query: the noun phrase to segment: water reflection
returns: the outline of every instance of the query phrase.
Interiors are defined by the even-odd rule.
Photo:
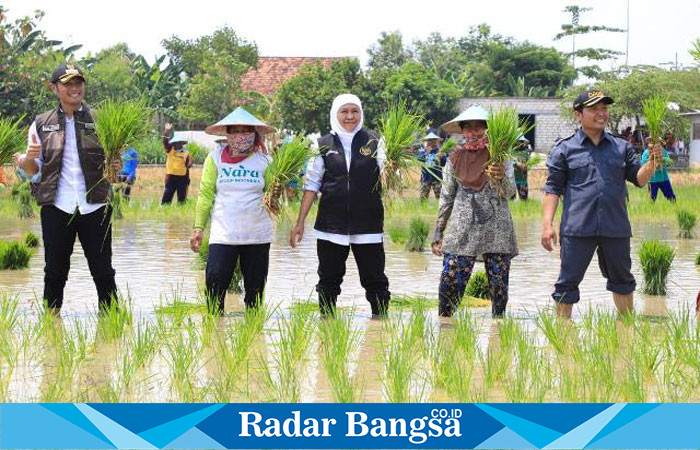
[[[191,230],[191,220],[171,218],[166,221],[146,220],[118,222],[113,239],[114,266],[117,272],[117,283],[123,293],[130,296],[135,314],[150,313],[154,307],[177,296],[195,302],[204,283],[203,271],[195,265],[195,255],[189,250],[188,241]],[[550,295],[559,270],[559,250],[547,254],[541,247],[539,220],[515,220],[520,254],[513,260],[511,276],[509,314],[521,318],[531,317],[537,311],[551,305]],[[314,234],[311,228],[297,249],[289,248],[287,242],[289,225],[282,224],[278,229],[271,250],[266,300],[268,304],[288,304],[294,299],[316,300],[314,286],[317,281],[317,260]],[[700,272],[693,262],[698,249],[698,240],[677,240],[675,227],[646,222],[634,224],[633,253],[633,272],[640,286],[642,277],[636,254],[642,238],[656,237],[670,243],[677,251],[669,278],[666,308],[675,310],[693,303],[700,286]],[[386,242],[386,271],[390,281],[390,290],[396,295],[423,295],[436,298],[442,261],[427,250],[421,253],[406,253],[402,246]],[[94,314],[97,303],[91,278],[82,251],[75,251],[71,259],[71,270],[65,292],[64,315]],[[32,259],[30,269],[21,271],[0,271],[0,290],[18,294],[25,310],[40,296],[43,289],[43,249],[39,247]],[[605,281],[600,274],[597,263],[593,261],[581,286],[582,298],[574,313],[579,316],[588,307],[614,310],[611,294],[605,290]],[[356,308],[359,313],[369,315],[369,306],[365,300],[355,264],[350,261],[337,305]],[[0,236],[17,238],[27,229],[40,233],[38,220],[22,221],[4,218],[0,220]],[[663,312],[654,301],[636,294],[637,309],[655,314]],[[241,296],[228,294],[227,311],[240,311],[242,306]]]

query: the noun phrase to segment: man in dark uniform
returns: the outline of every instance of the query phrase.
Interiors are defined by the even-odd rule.
[[[553,227],[553,220],[559,201],[559,197],[563,195],[563,210],[560,228],[561,268],[553,296],[558,317],[570,318],[573,304],[579,301],[580,295],[578,287],[596,249],[600,268],[620,314],[633,313],[633,294],[636,284],[631,272],[630,240],[631,228],[626,208],[626,180],[640,187],[645,186],[655,170],[653,160],[641,166],[631,143],[604,131],[610,117],[607,107],[614,100],[599,91],[585,91],[573,101],[574,113],[581,126],[575,134],[558,142],[547,160],[548,176],[544,189],[542,246],[550,252],[557,242],[557,234]],[[657,145],[651,150],[659,156],[662,149]]]

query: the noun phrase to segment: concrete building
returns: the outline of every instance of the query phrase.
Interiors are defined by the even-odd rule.
[[[534,128],[526,136],[530,141],[535,151],[539,153],[549,153],[557,139],[569,136],[578,128],[573,120],[573,115],[569,118],[561,116],[560,105],[560,99],[554,98],[512,97],[482,97],[480,98],[465,98],[459,101],[460,112],[466,109],[469,105],[477,103],[487,109],[492,108],[497,109],[503,106],[515,107],[522,119],[526,120],[529,124],[535,123]]]

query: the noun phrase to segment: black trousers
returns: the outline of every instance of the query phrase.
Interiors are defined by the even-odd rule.
[[[329,312],[335,308],[337,297],[341,291],[340,287],[346,272],[346,262],[351,248],[357,264],[361,284],[366,292],[366,299],[371,304],[373,314],[383,314],[387,311],[390,298],[389,285],[388,279],[385,274],[385,256],[383,243],[371,244],[353,244],[346,246],[335,244],[329,241],[318,239],[317,244],[317,252],[319,263],[318,269],[319,281],[316,287],[318,293],[321,312]]]
[[[63,292],[70,268],[70,258],[73,251],[76,235],[78,236],[97,290],[99,309],[108,308],[116,297],[115,271],[112,266],[111,229],[111,208],[105,206],[89,214],[83,215],[78,212],[70,215],[53,206],[42,206],[41,211],[41,219],[45,256],[44,299],[50,308],[60,308],[63,303]]]
[[[240,260],[245,292],[244,301],[247,308],[257,306],[261,303],[268,272],[270,243],[263,244],[239,245],[209,244],[206,272],[206,287],[210,311],[220,314],[224,312],[224,302],[227,289],[231,282],[235,268]]]
[[[175,192],[177,193],[178,202],[182,203],[186,201],[188,186],[190,182],[190,179],[188,175],[167,175],[167,178],[161,204],[171,203]]]

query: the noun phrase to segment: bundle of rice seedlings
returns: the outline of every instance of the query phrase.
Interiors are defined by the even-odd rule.
[[[420,218],[415,218],[410,222],[408,238],[406,242],[406,250],[410,252],[421,252],[425,249],[425,244],[429,231],[429,224]]]
[[[28,268],[30,258],[33,252],[26,244],[16,241],[9,242],[0,242],[0,270],[16,270]]]
[[[490,292],[488,279],[486,273],[482,271],[473,272],[465,291],[465,295],[481,299],[490,299]]]
[[[0,165],[10,163],[12,160],[12,155],[16,152],[22,151],[26,145],[26,127],[20,127],[20,124],[24,117],[20,117],[17,121],[13,121],[9,118],[0,118]]]
[[[441,148],[440,147],[440,152],[444,153],[449,155],[454,149],[456,145],[456,141],[453,137],[449,137],[443,144]]]
[[[117,171],[115,167],[121,164],[121,154],[128,146],[133,145],[146,137],[151,113],[144,102],[140,100],[117,101],[111,98],[101,103],[95,114],[95,122],[98,138],[105,153],[105,177],[112,183],[116,183]]]
[[[679,231],[678,237],[686,239],[691,239],[693,236],[693,230],[696,224],[697,216],[694,214],[684,210],[677,210],[676,215]]]
[[[533,153],[527,161],[526,164],[529,170],[539,165],[543,160],[542,156],[541,155],[537,153]]]
[[[665,121],[667,113],[667,101],[659,95],[653,95],[642,102],[642,111],[646,121],[650,139],[652,145],[661,143],[664,135],[664,130],[666,126]],[[650,155],[657,168],[659,165],[660,161],[656,161],[655,155]]]
[[[695,258],[695,264],[699,266],[700,266],[700,253],[699,251]]]
[[[675,253],[673,249],[668,245],[658,240],[654,239],[643,242],[639,250],[639,258],[643,273],[644,280],[642,290],[645,293],[652,295],[664,295],[666,292],[666,281]]]
[[[112,194],[110,202],[110,206],[112,207],[112,218],[118,220],[123,219],[123,209],[125,201],[122,191],[122,186],[120,185],[113,186]]]
[[[491,165],[503,165],[513,158],[520,144],[519,138],[527,133],[531,127],[526,127],[520,123],[517,110],[512,107],[503,107],[496,111],[491,109],[487,123],[487,130],[489,143],[488,148]],[[498,180],[491,178],[490,180],[492,187],[496,190],[500,197],[505,198],[505,189],[502,184],[503,180]]]
[[[19,218],[32,218],[35,216],[34,205],[34,199],[31,192],[31,185],[29,181],[19,181],[14,184],[12,188],[12,197],[19,206],[19,210],[18,214]]]
[[[39,244],[39,237],[31,231],[26,233],[23,240],[26,245],[31,248],[36,248]]]
[[[384,169],[384,185],[386,192],[393,191],[400,191],[402,187],[402,181],[403,175],[409,168],[415,164],[415,158],[409,151],[410,147],[415,143],[425,127],[425,121],[423,115],[413,113],[408,110],[404,99],[390,105],[386,113],[380,120],[380,127],[386,150],[386,159]]]
[[[287,183],[299,180],[306,164],[313,154],[310,141],[303,135],[298,135],[291,141],[281,145],[277,151],[272,154],[272,160],[264,173],[265,191],[263,198],[263,204],[268,211],[275,216],[279,216],[279,209],[278,205],[272,205],[279,199],[273,199],[273,192],[276,190],[281,190]]]

